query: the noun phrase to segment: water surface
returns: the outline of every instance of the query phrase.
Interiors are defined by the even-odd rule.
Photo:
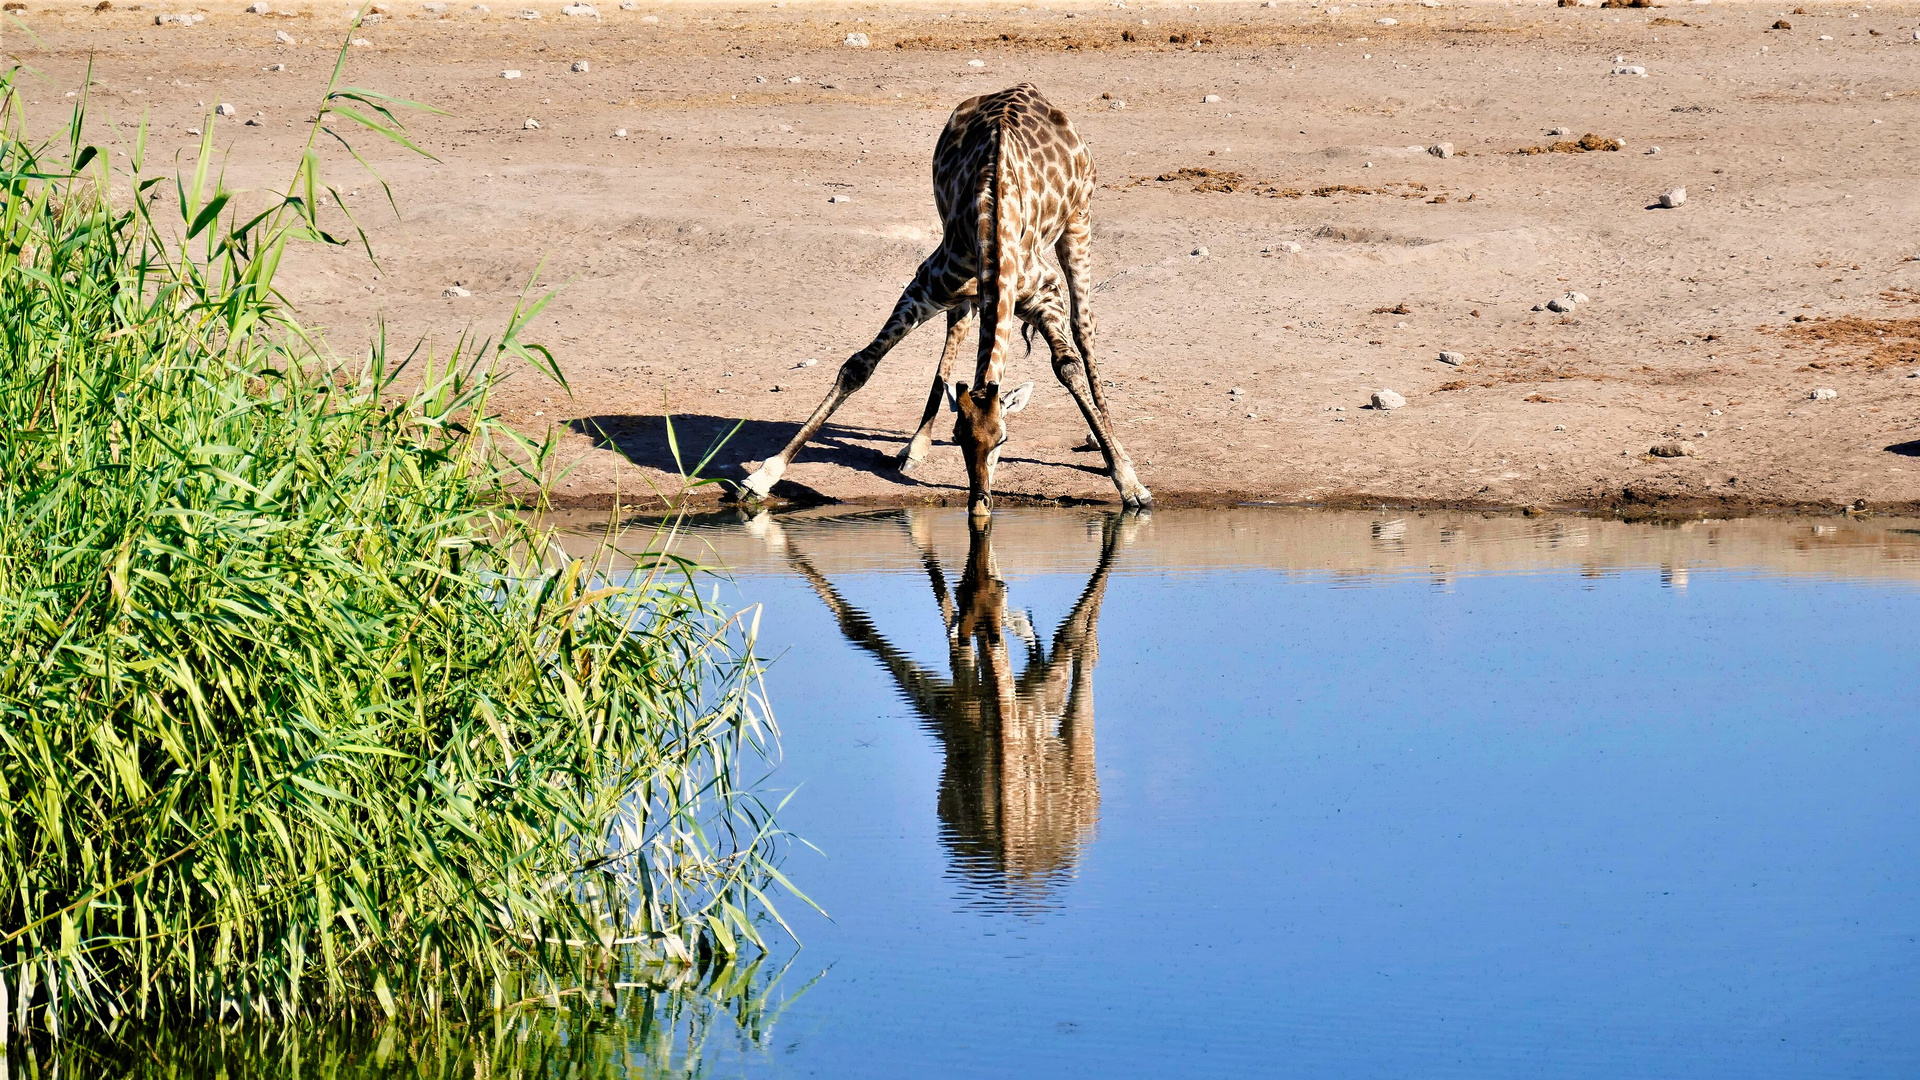
[[[1920,534],[1897,523],[1766,521],[1655,526],[1562,519],[1255,510],[1128,517],[1053,511],[1002,512],[988,532],[971,531],[963,513],[942,510],[760,519],[699,534],[736,573],[738,601],[759,604],[786,757],[771,783],[796,790],[782,822],[815,845],[787,865],[832,918],[800,917],[798,967],[826,973],[783,1012],[764,1044],[713,1051],[716,1073],[762,1076],[1912,1076],[1920,1069],[1920,727],[1913,704]]]

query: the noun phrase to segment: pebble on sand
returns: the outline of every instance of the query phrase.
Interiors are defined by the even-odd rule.
[[[849,195],[837,194],[829,197],[829,202],[834,204],[845,203],[850,203],[853,198]]]
[[[268,14],[271,10],[271,6],[263,0],[257,0],[257,2],[251,4],[245,9],[247,13],[254,14]]]
[[[624,138],[628,137],[628,131],[624,128],[618,128],[614,133],[615,138]]]
[[[590,71],[590,63],[585,60],[575,60],[570,66],[571,71],[577,73],[586,73]]]
[[[278,72],[287,70],[285,63],[274,63],[276,64],[267,65],[261,70],[271,72]]]
[[[1455,351],[1441,351],[1436,359],[1441,363],[1457,367],[1463,364],[1466,358],[1463,353]]]
[[[848,47],[865,48],[871,44],[868,34],[857,32],[846,34],[843,44]]]
[[[1558,297],[1547,302],[1546,306],[1547,310],[1558,313],[1571,313],[1575,308],[1575,301],[1566,297]]]
[[[1676,208],[1682,205],[1686,198],[1686,189],[1682,187],[1675,187],[1660,194],[1658,201],[1660,206],[1664,208]]]
[[[1219,94],[1209,94],[1203,95],[1202,104],[1214,104],[1221,103],[1223,99]]]
[[[1398,25],[1398,20],[1390,17],[1384,17],[1376,20],[1377,25],[1388,26],[1393,26]]]
[[[523,130],[537,130],[541,128],[541,123],[535,118],[529,117],[524,121]]]
[[[977,69],[986,67],[985,61],[978,58],[967,60],[967,66]]]
[[[296,40],[293,35],[283,30],[275,31],[275,39],[276,43],[290,45],[295,44]]]
[[[1812,390],[1808,395],[1811,400],[1818,401],[1827,401],[1836,399],[1838,395],[1837,391],[1833,389],[1823,387]]]
[[[1440,142],[1426,148],[1427,153],[1443,159],[1448,159],[1454,156],[1455,151],[1452,142]]]
[[[1695,456],[1696,450],[1692,442],[1681,441],[1658,444],[1651,447],[1649,452],[1653,457],[1670,458],[1691,457]]]
[[[501,72],[502,79],[512,80],[521,78],[521,71],[514,69],[509,69]]]
[[[1301,244],[1291,241],[1286,241],[1273,245],[1261,248],[1261,254],[1268,256],[1278,253],[1300,253],[1303,249]]]
[[[1389,389],[1381,389],[1373,392],[1371,396],[1371,406],[1377,410],[1394,410],[1404,407],[1407,403],[1403,396]]]
[[[572,4],[562,7],[562,14],[567,16],[599,18],[599,13],[596,8],[588,4]]]
[[[215,109],[215,113],[220,116],[232,116],[236,114],[236,110],[234,106],[228,103],[219,103]]]
[[[1647,70],[1644,66],[1634,65],[1616,65],[1611,72],[1615,75],[1647,77]]]
[[[442,294],[444,298],[462,298],[471,296],[470,291],[458,285],[446,287]]]

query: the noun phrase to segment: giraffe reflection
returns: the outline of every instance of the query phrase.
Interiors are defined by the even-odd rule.
[[[1007,587],[994,560],[991,519],[970,518],[969,557],[955,589],[932,546],[930,517],[910,512],[902,519],[925,567],[946,631],[949,673],[945,677],[922,666],[882,635],[865,612],[849,603],[796,546],[786,547],[790,562],[829,607],[847,640],[877,658],[946,753],[937,806],[954,873],[991,906],[1027,909],[1048,907],[1052,889],[1071,875],[1081,848],[1097,822],[1100,798],[1095,764],[1093,671],[1098,659],[1097,622],[1117,542],[1140,515],[1114,513],[1101,519],[1099,557],[1088,582],[1046,648],[1022,611],[1008,612]]]

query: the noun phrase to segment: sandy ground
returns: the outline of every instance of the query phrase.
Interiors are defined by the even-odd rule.
[[[720,475],[779,447],[829,386],[839,361],[866,342],[937,235],[927,164],[946,113],[965,96],[1031,80],[1071,115],[1100,167],[1095,240],[1100,366],[1124,441],[1162,506],[1239,501],[1613,507],[1920,508],[1920,5],[1672,3],[1647,10],[1486,3],[930,6],[603,4],[597,18],[506,0],[489,12],[398,1],[350,52],[347,80],[447,109],[411,122],[428,160],[373,148],[400,212],[337,150],[328,159],[378,253],[301,251],[282,274],[301,317],[343,351],[360,350],[380,323],[396,348],[497,331],[535,269],[560,291],[527,333],[557,354],[572,394],[520,370],[495,401],[514,425],[561,437],[561,501],[586,506],[678,489],[662,415],[692,457],[740,419]],[[27,67],[32,126],[56,124],[91,59],[97,138],[150,116],[152,157],[168,168],[220,101],[238,111],[213,123],[234,183],[283,183],[347,26],[346,5],[277,0],[274,11],[26,0],[0,45]],[[929,327],[906,341],[790,471],[775,495],[886,505],[963,500],[964,475],[944,421],[932,463],[909,479],[887,467],[923,405],[941,335]],[[1070,399],[1038,353],[1012,365],[1040,389],[1014,427],[997,486],[1015,501],[1113,500]],[[1553,127],[1625,142],[1620,151],[1518,153],[1555,143]],[[1589,298],[1566,316],[1533,308],[1572,290]],[[1395,412],[1363,408],[1380,387],[1406,396]],[[1653,458],[1651,445],[1688,440],[1695,457]],[[1685,186],[1682,208],[1649,209],[1662,189]],[[193,27],[153,25],[173,11],[205,12]]]

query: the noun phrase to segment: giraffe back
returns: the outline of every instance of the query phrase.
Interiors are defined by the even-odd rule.
[[[983,201],[992,199],[997,165],[1007,171],[1002,197],[1017,201],[1010,216],[1022,223],[1019,237],[1004,237],[1001,242],[1017,244],[1022,263],[1053,247],[1071,220],[1089,207],[1096,180],[1091,156],[1065,113],[1048,102],[1033,85],[1024,83],[1002,91],[965,100],[955,109],[938,141],[932,166],[936,201],[945,234],[945,243],[977,273],[979,252],[976,227]]]

